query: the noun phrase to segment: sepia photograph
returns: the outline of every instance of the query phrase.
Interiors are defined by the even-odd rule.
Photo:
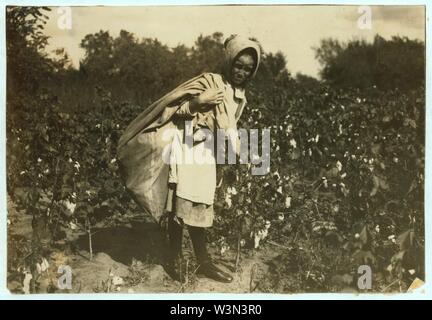
[[[422,5],[125,5],[73,6],[5,6],[5,126],[7,213],[7,290],[11,295],[108,293],[113,294],[191,293],[276,294],[327,293],[336,294],[404,294],[425,289],[425,230],[426,6]]]

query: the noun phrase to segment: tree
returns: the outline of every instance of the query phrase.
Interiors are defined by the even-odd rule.
[[[416,40],[411,40],[406,37],[393,36],[389,41],[376,34],[373,42],[369,43],[364,40],[352,40],[345,44],[333,39],[326,39],[322,40],[320,46],[315,49],[315,54],[322,67],[320,74],[323,80],[337,87],[348,88],[346,87],[359,88],[376,87],[384,90],[397,88],[403,90],[417,88],[424,85],[425,79],[425,47],[423,42]]]

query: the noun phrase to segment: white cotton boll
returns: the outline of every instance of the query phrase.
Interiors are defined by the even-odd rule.
[[[49,264],[46,258],[43,258],[42,260],[41,267],[41,271],[44,272],[47,270],[48,270],[49,266]]]
[[[277,219],[280,221],[284,221],[284,213],[281,212],[277,214]]]
[[[228,252],[228,247],[224,245],[224,246],[221,247],[220,252],[221,255],[224,255],[227,250]]]
[[[380,226],[378,225],[376,225],[375,230],[378,234],[380,231]]]
[[[359,233],[356,233],[355,236],[356,239],[360,238],[360,237]]]
[[[30,294],[30,282],[33,278],[32,274],[28,272],[26,272],[25,275],[23,282],[23,289],[24,294]]]
[[[241,239],[240,244],[241,247],[244,247],[246,245],[246,241],[243,239]]]
[[[114,276],[112,279],[112,284],[115,286],[119,286],[124,284],[124,282],[122,278],[118,276]]]
[[[70,202],[69,200],[65,200],[64,203],[64,204],[68,210],[72,213],[74,213],[74,212],[76,208],[76,203]]]
[[[388,235],[388,240],[391,240],[395,239],[395,235],[390,235],[389,237]]]
[[[232,202],[230,194],[226,194],[225,197],[225,203],[227,204],[228,208],[231,208],[232,204]]]
[[[291,206],[291,198],[289,195],[287,198],[286,196],[285,202],[285,206],[286,208],[290,208]]]
[[[324,179],[323,182],[324,187],[327,188],[328,188],[328,180],[326,179]]]
[[[315,138],[315,142],[318,143],[319,141],[320,136],[318,133]]]
[[[255,235],[254,238],[254,248],[257,249],[259,247],[260,241],[261,240],[259,236],[257,235]]]
[[[76,224],[71,221],[69,224],[70,229],[72,230],[76,230],[78,227]]]
[[[290,145],[294,148],[298,147],[297,146],[297,144],[295,140],[295,139],[291,139],[290,141]]]
[[[341,173],[341,178],[344,179],[347,175],[347,174],[345,171],[342,175]]]
[[[336,166],[339,172],[342,171],[342,163],[339,161],[337,161]]]
[[[286,133],[291,133],[292,132],[292,128],[293,128],[292,124],[289,124],[286,129]]]
[[[41,274],[42,272],[42,268],[40,263],[36,263],[36,269],[38,274]]]
[[[278,193],[283,194],[282,186],[279,186],[277,190]]]
[[[231,194],[233,195],[237,195],[237,191],[234,186],[233,188],[232,186],[231,190]]]

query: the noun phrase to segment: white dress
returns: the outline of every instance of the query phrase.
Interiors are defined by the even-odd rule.
[[[213,207],[216,185],[216,166],[215,143],[200,142],[192,144],[185,143],[185,133],[188,128],[182,126],[178,128],[174,139],[171,154],[171,159],[169,182],[176,183],[176,197],[181,199],[177,203],[177,208],[176,212],[178,217],[182,218],[185,224],[202,227],[208,227],[212,225],[214,212]],[[229,128],[236,132],[237,128],[236,123],[246,103],[244,89],[233,88],[229,83],[225,83],[224,93],[224,102],[227,108],[229,123]],[[197,114],[191,114],[189,110],[189,103],[187,102],[182,105],[178,111],[178,115],[185,120],[192,120]],[[194,128],[189,127],[189,137],[193,134],[192,130],[195,131],[194,137],[199,139],[195,130],[199,124],[195,123]],[[195,205],[185,204],[184,199],[194,203]],[[205,206],[199,206],[197,210],[193,210],[197,203]]]

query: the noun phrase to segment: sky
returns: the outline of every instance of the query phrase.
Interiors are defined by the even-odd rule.
[[[411,39],[425,40],[425,14],[423,6],[370,6],[370,14],[370,28],[359,27],[359,19],[364,22],[363,18],[369,15],[358,6],[337,6],[315,5],[291,6],[287,5],[269,6],[252,6],[236,5],[232,6],[165,6],[117,7],[104,6],[82,7],[71,7],[71,28],[61,28],[64,14],[58,7],[51,7],[52,11],[48,12],[49,19],[44,32],[50,37],[47,50],[51,51],[57,48],[65,48],[76,68],[85,52],[78,46],[85,35],[103,30],[109,32],[111,36],[116,37],[122,29],[131,32],[138,38],[156,38],[171,47],[181,44],[192,46],[199,35],[210,35],[217,31],[222,32],[227,37],[232,34],[240,34],[257,38],[261,43],[265,51],[274,53],[280,51],[286,56],[288,69],[293,75],[300,73],[318,77],[320,66],[316,60],[313,48],[319,46],[320,40],[329,37],[343,41],[355,39],[364,39],[371,41],[377,33],[387,39],[394,35],[405,36]]]

